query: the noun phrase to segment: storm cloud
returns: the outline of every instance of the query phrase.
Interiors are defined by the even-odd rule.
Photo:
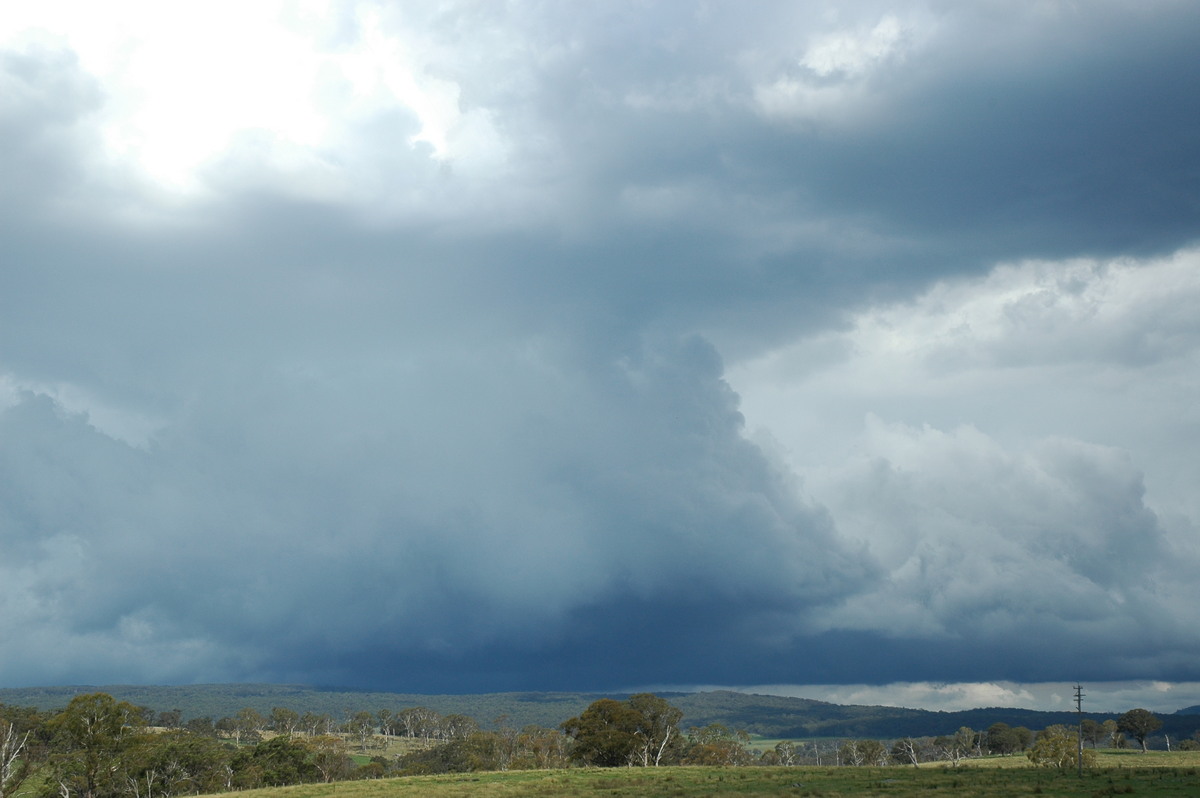
[[[1,683],[274,680],[415,690],[602,689],[632,685],[1198,679],[1195,609],[1198,360],[1200,79],[1191,63],[1200,11],[1186,3],[942,7],[936,4],[648,4],[559,9],[535,3],[261,3],[239,18],[231,6],[178,20],[122,9],[108,22],[64,2],[0,26],[0,606]]]

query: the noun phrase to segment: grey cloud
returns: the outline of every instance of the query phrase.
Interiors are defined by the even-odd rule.
[[[433,224],[458,237],[488,230],[488,215],[537,226],[537,248],[525,269],[550,275],[579,263],[563,281],[570,291],[587,291],[635,325],[665,318],[734,339],[752,339],[747,314],[769,335],[828,321],[827,307],[859,304],[881,288],[910,290],[935,277],[1017,256],[1171,249],[1193,238],[1190,133],[1200,115],[1189,103],[1200,93],[1190,90],[1189,10],[1179,6],[1153,16],[1107,5],[1088,15],[1062,13],[1033,25],[1020,15],[980,17],[964,10],[942,16],[933,40],[879,73],[868,97],[873,111],[842,130],[810,130],[763,118],[747,105],[755,82],[772,77],[760,67],[739,66],[738,57],[752,51],[779,64],[797,61],[814,35],[826,29],[816,8],[794,15],[779,8],[733,22],[723,9],[689,19],[657,6],[637,15],[637,24],[615,12],[571,13],[568,19],[518,7],[510,20],[477,10],[444,12],[428,22],[450,54],[497,25],[528,44],[525,48],[483,48],[479,57],[431,65],[433,73],[457,81],[464,109],[489,112],[515,149],[490,205],[479,206],[467,175],[443,176],[399,142],[412,132],[410,119],[398,131],[367,125],[356,131],[346,175],[385,206],[392,185],[413,221],[428,213],[420,201],[470,208],[471,218],[444,217]],[[724,85],[704,106],[681,110],[631,105],[628,100],[648,83],[670,87]],[[546,252],[545,223],[582,233],[576,244]],[[626,207],[629,196],[677,198],[664,214]],[[884,12],[865,5],[848,28],[876,23]],[[994,49],[964,47],[963,42],[995,41]],[[516,221],[506,200],[533,218]]]
[[[879,91],[880,117],[867,125],[838,132],[833,141],[792,134],[766,150],[769,165],[788,164],[785,176],[815,194],[824,213],[846,213],[869,217],[881,231],[930,239],[919,256],[942,262],[950,245],[956,258],[1146,250],[1176,246],[1194,238],[1193,181],[1187,142],[1198,115],[1193,71],[1185,69],[1188,23],[1174,18],[1171,32],[1158,27],[1167,21],[1109,8],[1084,20],[1074,15],[1021,31],[1025,35],[989,58],[986,47],[965,49],[1007,33],[1001,20],[950,20],[943,37],[887,75]]]
[[[77,158],[89,115],[101,106],[101,92],[95,82],[82,70],[73,52],[47,46],[30,46],[18,51],[0,51],[0,87],[5,98],[0,104],[0,139],[5,143],[0,158],[6,176],[0,192],[11,224],[25,216],[22,212],[39,199],[70,188],[81,176]]]
[[[825,22],[827,6],[715,7],[707,18],[661,3],[636,10],[470,5],[401,20],[429,36],[428,74],[455,82],[460,108],[502,140],[504,156],[481,168],[409,144],[420,120],[404,110],[339,121],[335,143],[292,174],[272,160],[277,140],[250,132],[201,173],[208,196],[161,204],[134,178],[94,168],[99,137],[90,115],[105,99],[68,53],[8,54],[1,69],[19,100],[2,108],[6,182],[0,277],[0,377],[25,391],[0,413],[4,631],[30,640],[0,679],[93,681],[279,678],[450,689],[607,686],[628,683],[978,677],[969,664],[993,656],[997,678],[1057,673],[1073,654],[1090,653],[1096,672],[1191,674],[1183,617],[1163,611],[1168,591],[1191,595],[1173,571],[1153,587],[1179,541],[1148,507],[1137,470],[1107,449],[1061,439],[1019,456],[989,441],[915,434],[913,466],[888,453],[820,488],[829,512],[803,500],[790,477],[748,440],[721,361],[842,324],[852,310],[1031,254],[1168,251],[1193,238],[1195,104],[1191,6],[1171,5],[1144,17],[1114,4],[1039,21],[958,11],[871,68],[820,73],[798,66],[811,42],[832,31],[870,31],[890,9],[865,4]],[[848,111],[817,122],[764,113],[754,90],[781,77],[847,89]],[[89,407],[118,408],[151,433],[123,438]],[[1031,662],[1030,630],[1070,643],[1043,665]],[[1102,319],[1095,327],[1128,342],[1148,326],[1130,316],[1128,337]],[[1139,645],[1157,634],[1156,661],[1138,660]],[[1182,316],[1173,329],[1186,356],[1191,329]],[[43,663],[61,649],[79,653],[71,662]],[[839,401],[809,396],[797,411]]]
[[[1087,652],[1125,677],[1136,675],[1128,660],[1150,650],[1156,675],[1187,679],[1186,653],[1195,649],[1188,628],[1189,605],[1177,604],[1195,560],[1178,548],[1145,503],[1142,477],[1119,452],[1066,440],[1049,440],[1030,450],[1013,455],[975,430],[923,431],[875,425],[865,451],[876,453],[826,481],[821,490],[845,535],[864,539],[890,574],[876,589],[853,598],[825,621],[835,629],[889,630],[897,638],[928,638],[934,648],[1006,645],[1029,654],[1051,640],[1065,652]],[[1056,655],[1024,670],[1030,679],[1062,678],[1067,657]],[[967,667],[949,678],[965,678]]]
[[[845,595],[870,574],[871,565],[841,545],[824,516],[796,502],[766,461],[739,436],[740,418],[713,351],[701,342],[651,345],[603,368],[581,371],[552,343],[531,341],[463,352],[444,351],[408,364],[371,363],[336,376],[271,373],[211,388],[195,401],[200,412],[164,429],[148,451],[133,450],[56,411],[45,398],[29,397],[5,413],[5,422],[27,438],[4,434],[14,505],[26,519],[9,531],[19,544],[40,551],[16,571],[68,631],[121,641],[131,628],[165,648],[203,643],[217,651],[236,651],[249,669],[278,674],[303,663],[314,672],[360,682],[385,678],[381,671],[352,672],[334,664],[372,640],[356,667],[375,658],[415,659],[413,678],[432,681],[441,657],[461,660],[492,646],[526,666],[579,625],[595,636],[577,640],[584,651],[608,647],[612,678],[669,678],[667,663],[635,667],[637,654],[662,636],[651,623],[634,639],[627,623],[608,618],[623,607],[671,625],[687,647],[696,648],[701,615],[733,637]],[[55,562],[43,547],[55,539],[74,543],[70,562]],[[76,499],[66,508],[21,499],[57,491]],[[194,664],[196,674],[224,672],[219,660]],[[45,463],[44,471],[19,471],[23,458]],[[15,613],[9,624],[34,623],[32,614]],[[143,678],[165,678],[146,664]]]
[[[822,302],[845,308],[883,291],[909,291],[935,277],[983,269],[995,260],[1031,256],[1166,252],[1195,239],[1193,136],[1199,112],[1190,60],[1194,10],[1177,4],[1151,15],[1108,3],[1083,14],[1064,9],[1043,18],[960,9],[937,16],[935,31],[903,58],[884,63],[853,98],[865,111],[828,128],[761,117],[750,105],[754,85],[790,71],[816,35],[828,29],[815,9],[783,23],[780,9],[738,21],[680,18],[666,32],[652,25],[641,32],[581,16],[552,56],[538,63],[540,79],[522,82],[524,102],[497,111],[503,125],[528,133],[532,148],[517,153],[565,202],[556,213],[572,213],[599,236],[617,228],[639,254],[607,258],[605,271],[661,312],[665,308],[732,341],[750,337],[743,320],[753,313],[761,331],[823,323]],[[674,282],[647,282],[643,263],[668,242],[675,250],[660,261],[684,264],[692,289],[678,294]],[[486,91],[488,71],[455,73],[471,103],[501,102]],[[661,213],[621,215],[622,202],[631,196],[673,198]],[[867,7],[846,28],[858,31],[879,21],[886,10]],[[670,105],[690,90],[708,97],[703,105]],[[617,307],[628,302],[633,292],[613,292],[604,299]],[[660,105],[627,101],[640,94],[666,97]],[[608,54],[618,40],[625,54],[619,61]]]

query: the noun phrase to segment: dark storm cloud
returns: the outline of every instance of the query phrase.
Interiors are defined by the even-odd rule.
[[[61,576],[40,575],[29,597],[37,614],[67,625],[63,635],[102,631],[179,645],[193,633],[221,649],[231,648],[266,674],[309,672],[360,684],[385,677],[365,667],[377,646],[416,662],[409,677],[431,683],[443,658],[469,660],[480,646],[546,656],[545,648],[581,666],[588,652],[608,648],[611,668],[666,679],[672,657],[634,668],[650,646],[671,638],[655,628],[665,622],[696,649],[696,623],[744,636],[747,624],[762,634],[807,606],[829,601],[857,588],[871,567],[843,548],[823,516],[797,503],[755,449],[740,438],[733,397],[714,380],[720,366],[705,344],[646,350],[633,361],[580,370],[556,358],[553,345],[527,341],[530,351],[513,352],[506,346],[438,354],[437,362],[373,363],[372,375],[249,375],[194,398],[205,410],[164,432],[148,452],[115,442],[36,396],[25,396],[6,412],[7,545],[41,553],[35,564]],[[365,644],[371,640],[356,673],[330,665]],[[94,667],[118,670],[134,666],[110,650]],[[468,689],[471,683],[443,673],[442,685]],[[65,507],[48,499],[57,491],[73,497]],[[7,565],[17,577],[29,573],[17,560]],[[172,666],[159,664],[165,676],[180,678]]]
[[[908,83],[907,69],[918,70],[921,59],[883,83],[888,119],[820,149],[818,156],[807,163],[794,148],[782,161],[806,164],[794,174],[797,182],[815,186],[825,207],[875,215],[891,230],[923,234],[989,258],[1168,250],[1195,238],[1197,179],[1190,152],[1200,111],[1200,77],[1185,67],[1196,18],[1168,31],[1125,16],[1100,14],[1100,21],[1080,20],[1086,27],[1037,38],[1019,53],[1006,53],[1004,64],[961,63],[962,70],[943,69],[929,83]],[[966,35],[986,39],[989,32],[979,29]]]
[[[1045,16],[978,8],[955,8],[937,19],[937,33],[918,42],[912,32],[900,36],[896,54],[857,74],[816,75],[800,61],[821,24],[818,9],[728,18],[721,7],[708,19],[650,15],[633,31],[618,14],[576,18],[532,25],[532,37],[547,49],[537,79],[490,86],[491,74],[446,69],[463,83],[465,104],[513,101],[504,121],[529,137],[517,151],[533,174],[552,175],[571,221],[599,240],[595,259],[573,276],[571,286],[598,292],[609,306],[637,314],[634,323],[665,316],[735,337],[755,334],[741,321],[746,312],[791,318],[792,327],[823,323],[822,304],[853,305],[890,288],[905,291],[964,269],[983,270],[1000,258],[1168,252],[1195,239],[1197,178],[1193,145],[1200,122],[1200,79],[1191,67],[1191,33],[1200,23],[1196,9],[1174,3],[1159,15],[1101,3],[1084,13],[1063,7]],[[780,83],[829,92],[825,116],[815,116],[797,99],[796,108],[756,107],[755,92]],[[871,28],[888,9],[844,8],[843,23],[852,33]]]
[[[204,192],[170,201],[104,159],[105,114],[115,107],[66,47],[13,50],[0,63],[8,100],[0,108],[5,209],[0,257],[0,633],[24,644],[0,669],[7,683],[266,678],[435,690],[597,688],[630,684],[901,679],[1060,678],[1073,657],[1086,655],[1097,675],[1195,678],[1182,616],[1158,611],[1185,595],[1180,569],[1192,559],[1146,503],[1141,473],[1111,448],[1065,440],[1033,448],[1026,461],[981,437],[879,425],[876,459],[833,464],[825,508],[809,500],[786,467],[748,440],[723,360],[838,326],[882,297],[909,297],[940,276],[979,277],[1001,260],[1043,255],[1171,252],[1195,238],[1197,87],[1188,38],[1199,13],[1183,4],[1144,14],[1107,4],[1037,19],[1002,10],[854,9],[725,6],[691,17],[672,5],[592,10],[485,5],[381,15],[381,26],[415,24],[436,42],[421,73],[454,83],[457,108],[504,157],[432,158],[419,112],[393,105],[338,122],[337,139],[292,173],[271,159],[286,147],[267,131],[244,132],[200,170]],[[1194,352],[1184,323],[1171,356]],[[1016,334],[990,351],[1037,347]],[[341,13],[339,48],[354,40]]]

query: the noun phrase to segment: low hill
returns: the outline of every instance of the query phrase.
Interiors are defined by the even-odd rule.
[[[473,717],[486,729],[503,724],[519,727],[531,724],[552,727],[579,713],[593,701],[604,696],[581,693],[508,693],[453,695],[432,695],[346,690],[297,685],[248,684],[215,684],[211,685],[161,686],[107,685],[0,689],[0,703],[37,707],[44,710],[65,706],[76,695],[95,692],[107,693],[118,699],[159,711],[180,709],[184,720],[207,716],[216,719],[233,716],[241,709],[249,707],[266,716],[275,707],[286,707],[301,713],[327,714],[336,719],[364,710],[374,712],[385,709],[395,712],[408,707],[425,706],[443,715],[462,714]]]
[[[1076,725],[1079,716],[1073,712],[1050,712],[1011,708],[985,708],[948,712],[882,706],[842,705],[807,699],[716,691],[671,697],[671,702],[685,711],[685,724],[699,727],[713,721],[771,738],[849,737],[888,738],[952,734],[963,726],[982,731],[997,722],[1039,730],[1053,724]],[[1176,737],[1188,737],[1200,727],[1200,717],[1163,716],[1163,732]],[[1116,715],[1084,712],[1085,717],[1101,722]]]
[[[273,707],[286,707],[301,713],[327,714],[338,720],[360,711],[398,710],[425,705],[443,715],[462,714],[471,716],[487,729],[503,724],[518,728],[531,724],[552,728],[583,711],[592,701],[602,697],[625,698],[617,694],[527,692],[459,695],[431,695],[339,690],[300,685],[222,684],[179,686],[78,686],[0,689],[0,703],[51,710],[65,706],[77,694],[102,691],[122,700],[159,711],[181,709],[184,719],[207,716],[217,719],[233,715],[247,706],[267,716]],[[933,736],[953,733],[962,726],[982,730],[999,721],[1036,730],[1057,723],[1073,725],[1077,720],[1076,713],[1003,708],[982,708],[950,713],[882,706],[841,705],[810,699],[714,691],[697,693],[659,693],[684,712],[683,726],[694,727],[715,723],[770,738],[863,737],[886,739],[908,736]],[[1162,733],[1187,738],[1200,728],[1200,715],[1164,715]],[[1085,713],[1099,722],[1115,715]]]

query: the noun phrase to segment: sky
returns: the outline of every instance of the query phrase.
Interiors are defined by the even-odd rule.
[[[820,686],[812,696],[929,705],[1050,703],[1066,683],[1098,683],[1123,702],[1200,704],[1200,74],[1194,64],[1200,5],[1179,2],[674,2],[218,0],[203,4],[46,1],[5,9],[0,31],[0,685],[285,681],[418,692],[617,689],[635,685]]]

